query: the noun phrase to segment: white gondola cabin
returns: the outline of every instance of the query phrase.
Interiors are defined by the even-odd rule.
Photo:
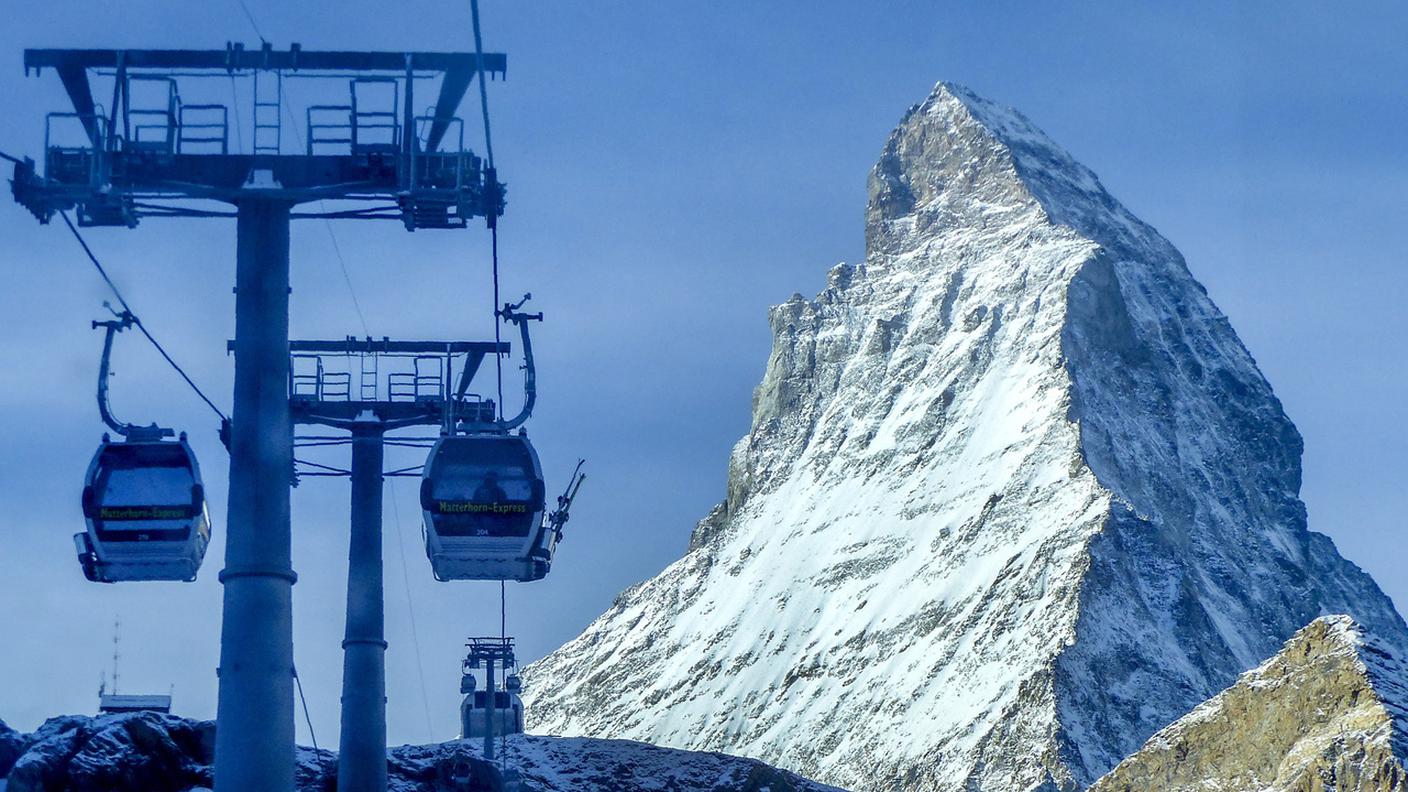
[[[546,507],[545,486],[538,456],[525,435],[471,434],[443,436],[433,447],[424,470],[421,491],[427,553],[437,580],[504,580],[531,581],[543,578],[550,568],[558,532],[544,521]]]
[[[183,432],[177,441],[154,438],[129,439],[113,442],[106,434],[88,469],[81,499],[87,530],[74,537],[82,570],[87,579],[100,582],[139,581],[194,581],[210,540],[210,524],[199,466]]]
[[[473,676],[465,676],[460,689],[465,696],[461,706],[461,739],[483,738],[490,733],[488,727],[493,723],[492,735],[496,737],[524,733],[524,706],[520,696],[521,684],[517,676],[512,674],[506,679],[505,689],[492,691],[492,708],[490,691],[476,690]]]

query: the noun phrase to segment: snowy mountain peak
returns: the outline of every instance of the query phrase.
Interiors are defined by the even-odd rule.
[[[890,252],[885,243],[923,240],[938,224],[1001,222],[1003,217],[1036,206],[1054,223],[1067,226],[1098,242],[1142,240],[1169,247],[1155,232],[1132,215],[1108,194],[1096,175],[1070,155],[1018,111],[994,103],[955,83],[940,82],[925,101],[912,107],[887,142],[880,159],[870,174],[867,225],[872,252]]]
[[[1097,179],[1023,117],[949,84],[942,84],[893,131],[871,176],[865,264],[835,267],[815,300],[794,297],[769,311],[774,346],[754,398],[752,430],[731,453],[727,498],[698,525],[686,557],[623,595],[579,637],[528,670],[530,727],[547,733],[620,737],[751,755],[846,789],[1075,790],[1096,780],[1153,734],[1272,653],[1299,628],[1324,613],[1351,613],[1391,645],[1408,646],[1408,628],[1366,574],[1341,558],[1328,538],[1309,531],[1299,498],[1301,439],[1244,346],[1171,245],[1109,197]]]

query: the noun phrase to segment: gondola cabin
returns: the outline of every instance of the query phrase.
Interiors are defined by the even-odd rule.
[[[510,684],[509,689],[492,691],[493,707],[489,706],[491,698],[490,691],[473,689],[472,682],[468,689],[462,685],[465,696],[461,706],[461,739],[485,738],[492,720],[493,733],[495,737],[524,733],[524,706],[518,693],[520,686]],[[510,680],[517,680],[517,676],[510,676]]]
[[[209,543],[211,529],[199,466],[183,432],[178,440],[147,439],[103,440],[88,469],[81,499],[87,530],[74,538],[85,578],[100,582],[139,581],[194,581]]]
[[[531,581],[543,578],[549,570],[557,533],[544,524],[545,486],[538,456],[525,435],[473,434],[443,436],[431,450],[422,478],[421,501],[426,528],[426,550],[437,580],[504,580]]]

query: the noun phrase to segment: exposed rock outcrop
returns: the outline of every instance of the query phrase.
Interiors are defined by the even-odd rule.
[[[25,749],[9,774],[7,792],[199,792],[212,786],[214,724],[154,713],[134,713],[93,718],[77,716],[53,718],[24,740]],[[841,792],[756,761],[722,754],[680,751],[624,741],[555,738],[514,735],[505,741],[506,766],[521,773],[519,792],[656,792],[663,790],[714,792]],[[500,768],[483,761],[479,742],[459,741],[425,746],[402,746],[391,750],[388,759],[388,792],[498,792],[503,789]],[[299,747],[296,781],[299,792],[335,792],[337,761],[335,753]],[[0,747],[8,743],[0,733]]]
[[[25,751],[29,744],[29,739],[7,725],[4,721],[0,719],[0,778],[6,777],[9,773],[15,762]]]
[[[1345,616],[1319,619],[1295,635],[1276,656],[1241,677],[1235,684],[1151,738],[1145,746],[1090,789],[1095,792],[1406,792],[1408,783],[1408,663]]]
[[[182,792],[211,784],[210,765],[213,755],[213,726],[153,712],[98,717],[64,716],[47,720],[29,739],[29,744],[9,772],[7,792]]]

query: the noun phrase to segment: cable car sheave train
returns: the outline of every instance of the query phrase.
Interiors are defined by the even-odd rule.
[[[118,422],[109,411],[107,395],[110,356],[114,335],[135,323],[131,314],[123,311],[116,320],[92,323],[94,327],[107,328],[98,385],[99,410],[105,423],[123,439],[115,441],[106,433],[88,468],[81,497],[87,531],[74,536],[79,561],[86,579],[99,582],[140,581],[194,581],[210,541],[211,528],[199,466],[184,432],[172,441],[173,431],[153,425],[145,427]]]
[[[510,420],[460,427],[452,418],[449,431],[434,444],[424,469],[420,497],[425,525],[426,552],[437,580],[497,580],[534,581],[546,576],[574,498],[583,480],[580,461],[554,511],[547,513],[546,487],[538,455],[520,426],[528,419],[536,400],[536,375],[527,322],[542,320],[542,314],[530,315],[517,311],[530,296],[516,304],[507,304],[497,315],[519,326],[524,350],[525,400],[521,412]],[[469,383],[462,381],[457,403]]]

